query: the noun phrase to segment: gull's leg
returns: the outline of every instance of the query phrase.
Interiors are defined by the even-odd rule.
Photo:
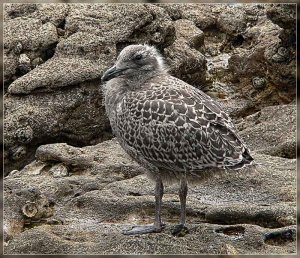
[[[164,190],[162,181],[159,177],[156,182],[155,193],[155,221],[153,225],[149,225],[133,226],[132,229],[123,232],[123,234],[128,235],[140,234],[153,233],[161,232],[163,228],[163,225],[161,221],[161,213],[162,199]]]
[[[154,227],[158,230],[160,230],[157,232],[160,232],[162,228],[161,214],[162,200],[163,195],[164,191],[164,189],[163,184],[161,179],[159,178],[156,183],[155,192],[155,220]]]
[[[186,218],[186,200],[188,188],[187,183],[186,175],[185,175],[181,177],[180,184],[179,195],[181,207],[180,216],[180,224],[176,226],[172,232],[173,235],[178,236],[184,236],[188,231],[187,227],[185,226]]]

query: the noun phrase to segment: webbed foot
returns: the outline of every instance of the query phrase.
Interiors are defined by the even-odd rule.
[[[189,231],[187,227],[183,224],[180,224],[176,225],[172,231],[172,234],[173,236],[182,237],[189,233]]]
[[[153,225],[143,225],[131,226],[133,227],[129,230],[123,231],[122,234],[127,235],[143,234],[152,233],[158,233],[162,231],[165,226],[164,224],[160,226],[162,227],[158,227]]]

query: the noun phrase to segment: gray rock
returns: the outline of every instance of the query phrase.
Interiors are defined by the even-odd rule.
[[[232,5],[222,6],[222,4],[219,8],[220,12],[217,19],[217,23],[219,28],[222,32],[225,32],[230,35],[235,35],[235,34],[243,32],[246,28],[246,20],[245,9],[240,5]]]
[[[145,7],[149,13],[152,17],[151,23],[147,22],[140,28],[136,29],[132,35],[128,39],[129,42],[136,43],[146,43],[151,45],[155,45],[159,48],[162,49],[169,46],[174,42],[175,38],[175,29],[174,25],[171,20],[171,19],[167,13],[164,9],[157,6],[156,5],[146,4]]]
[[[15,218],[14,222],[9,219],[5,222],[5,228],[10,229],[12,225],[18,225],[18,231],[8,230],[4,252],[8,254],[44,253],[83,254],[93,253],[102,254],[155,254],[189,254],[210,253],[235,254],[250,253],[265,254],[271,252],[284,254],[296,252],[295,232],[296,226],[295,210],[296,206],[296,191],[294,183],[296,167],[295,159],[286,159],[260,154],[254,155],[258,165],[256,171],[246,171],[239,173],[227,173],[220,177],[208,179],[205,183],[191,187],[188,195],[187,216],[190,233],[180,238],[173,237],[171,231],[179,216],[180,206],[177,194],[177,186],[167,186],[163,201],[163,218],[167,225],[162,233],[137,236],[124,236],[120,232],[134,224],[151,223],[154,212],[153,195],[154,191],[153,184],[142,173],[142,168],[132,161],[120,147],[116,141],[112,140],[93,146],[77,148],[62,144],[42,145],[37,152],[37,159],[40,164],[34,163],[16,175],[11,175],[5,179],[5,196],[9,196],[10,188],[17,192],[32,186],[52,200],[54,204],[51,208],[54,212],[45,220],[45,215],[37,222],[30,220],[27,225],[37,225],[33,228],[23,231],[22,217],[17,209],[11,209],[11,207],[20,207],[28,201],[37,203],[36,198],[23,197],[24,202],[8,202],[5,211],[6,218]],[[58,161],[71,168],[69,177],[52,177],[49,172]],[[37,167],[41,167],[43,163],[44,168],[42,173],[30,173]],[[159,240],[159,245],[154,244]]]
[[[201,87],[205,82],[206,60],[204,56],[198,51],[188,46],[184,39],[178,39],[169,47],[164,49],[164,52],[167,64],[169,65],[170,70],[170,74],[187,82],[192,85],[197,87],[197,86]]]
[[[55,3],[39,4],[41,3],[33,4],[13,4],[6,3],[4,6],[4,14],[5,20],[11,20],[17,17],[25,17],[32,18],[40,20],[44,23],[50,22],[57,26],[61,25],[68,13],[69,5],[61,3]]]
[[[20,42],[22,45],[24,50],[30,50],[45,49],[50,45],[58,41],[57,33],[56,28],[52,23],[48,23],[42,24],[41,20],[30,18],[23,18],[19,17],[14,19],[6,21],[3,32],[4,36],[4,48],[8,48],[10,49],[18,43]]]
[[[126,5],[119,5],[116,9],[116,5],[112,4],[78,4],[74,5],[71,5],[66,20],[65,28],[68,34],[72,34],[76,32],[83,32],[96,35],[105,38],[107,42],[122,42],[128,39],[133,32],[153,20],[152,16],[148,11],[145,6],[132,4]]]
[[[268,105],[281,104],[288,104],[294,99],[295,93],[295,77],[294,73],[295,63],[294,54],[293,50],[285,51],[285,55],[282,55],[283,52],[280,47],[282,43],[280,37],[283,30],[279,26],[274,24],[269,20],[262,18],[256,25],[247,29],[244,33],[245,45],[247,45],[250,39],[253,43],[248,47],[241,47],[234,50],[229,60],[229,69],[232,73],[232,77],[231,81],[237,83],[236,87],[241,89],[240,93],[253,102],[254,106],[261,108]],[[252,80],[253,77],[265,77],[266,83],[264,90],[251,88]],[[278,49],[280,49],[281,54],[278,54]]]
[[[218,98],[226,104],[236,118],[244,117],[268,105],[291,103],[295,98],[295,50],[293,38],[287,35],[294,35],[294,31],[276,25],[271,21],[288,20],[287,16],[291,9],[280,16],[279,10],[284,7],[251,4],[247,5],[178,4],[116,5],[71,4],[60,4],[58,9],[55,4],[6,4],[4,12],[5,20],[4,76],[6,88],[10,94],[7,99],[13,111],[8,111],[5,123],[12,125],[15,129],[7,135],[9,144],[6,150],[6,164],[10,164],[10,170],[26,164],[26,159],[32,160],[36,146],[48,142],[47,137],[51,136],[51,142],[60,141],[62,136],[50,129],[52,120],[48,112],[49,108],[39,108],[32,101],[31,108],[40,111],[37,124],[45,126],[47,132],[38,137],[43,128],[29,129],[14,118],[18,112],[25,120],[30,118],[22,110],[28,108],[13,109],[25,102],[21,94],[33,95],[32,99],[37,98],[36,94],[43,94],[44,102],[52,99],[49,95],[61,95],[62,90],[68,92],[72,89],[75,98],[82,93],[75,94],[78,89],[92,84],[93,93],[87,95],[85,103],[89,103],[87,98],[94,96],[97,80],[114,61],[118,52],[125,46],[132,43],[146,43],[156,45],[167,60],[172,74],[206,91],[212,96]],[[63,135],[67,134],[67,142],[74,144],[89,144],[93,141],[100,142],[102,133],[97,140],[94,132],[92,137],[81,137],[86,128],[83,119],[79,119],[75,128],[70,128],[67,122],[54,127],[64,131]],[[256,89],[251,85],[254,77],[266,78],[265,89]],[[18,63],[21,54],[25,54],[32,61],[23,72]],[[26,155],[14,155],[21,158],[16,163],[10,158],[20,146],[26,144]],[[100,106],[88,110],[95,115],[99,109],[101,115],[105,110]],[[279,54],[284,61],[276,62],[271,58]],[[73,112],[71,108],[63,110],[63,114]],[[99,121],[97,118],[93,123],[96,129]],[[101,95],[96,94],[99,99],[97,103],[102,102]],[[16,136],[24,134],[26,139]],[[283,46],[287,51],[282,54]],[[92,120],[88,121],[92,128]],[[101,127],[104,131],[108,127]],[[205,63],[209,65],[207,70]],[[57,118],[59,114],[53,114]],[[91,133],[89,128],[87,134]]]
[[[56,26],[56,27],[60,26],[64,27],[63,23],[65,22],[66,15],[67,17],[69,10],[69,5],[64,3],[44,3],[40,4],[36,4],[36,11],[29,14],[28,17],[38,19],[42,21],[44,23],[50,22]]]
[[[18,61],[19,63],[18,68],[21,73],[24,74],[30,71],[31,70],[30,63],[31,62],[29,57],[25,54],[21,54]]]
[[[28,163],[28,160],[33,159],[35,150],[38,145],[52,141],[60,141],[62,139],[79,144],[86,144],[96,142],[110,137],[110,132],[105,132],[108,127],[108,122],[102,104],[101,94],[99,90],[99,83],[95,82],[86,82],[78,86],[70,87],[62,91],[58,91],[54,94],[32,94],[24,96],[5,95],[5,109],[4,130],[6,131],[5,138],[5,150],[6,154],[5,167],[6,173],[11,170],[21,168]]]
[[[15,3],[6,3],[4,6],[4,20],[14,19],[14,18],[22,16],[26,16],[36,11],[37,9],[37,8],[36,4],[31,4],[23,3],[25,4]]]
[[[4,180],[4,253],[9,254],[92,254],[197,254],[202,253],[225,254],[282,254],[295,253],[296,218],[295,159],[295,106],[296,50],[295,5],[277,4],[218,5],[210,4],[156,4],[129,5],[99,4],[8,4],[4,4],[4,77],[6,94],[4,98],[5,174],[10,174]],[[163,216],[167,226],[163,233],[128,237],[120,232],[134,224],[152,223],[154,214],[153,184],[142,175],[143,169],[131,160],[115,141],[100,142],[111,137],[108,121],[104,114],[99,77],[115,60],[117,54],[123,47],[134,43],[146,43],[156,45],[165,57],[174,75],[201,88],[222,103],[235,120],[242,136],[255,152],[254,156],[258,164],[256,173],[229,174],[193,187],[189,191],[187,217],[190,233],[180,238],[173,237],[170,232],[178,218],[180,210],[176,186],[168,186],[164,197]],[[19,60],[22,53],[30,59],[30,64],[26,60],[26,75],[19,70]],[[68,176],[52,177],[57,165],[68,169]],[[255,77],[265,79],[264,88],[254,88],[252,82]],[[75,146],[94,145],[80,148]]]
[[[101,77],[102,72],[108,65],[108,61],[115,53],[115,49],[103,42],[103,39],[96,36],[82,33],[76,33],[63,42],[59,43],[54,57],[43,64],[37,67],[29,73],[15,81],[8,87],[8,92],[12,94],[27,94],[36,89],[42,89],[48,91],[57,88],[76,84]]]
[[[68,176],[68,168],[63,164],[57,164],[53,166],[52,166],[50,170],[49,169],[49,173],[53,175],[53,177],[63,177]]]
[[[193,48],[198,49],[203,45],[204,41],[204,34],[200,29],[196,27],[192,21],[187,20],[183,19],[179,19],[174,22],[175,30],[177,39],[184,39],[187,43],[187,44]]]
[[[17,55],[16,55],[12,53],[8,53],[8,51],[4,50],[4,70],[3,68],[4,74],[4,82],[8,82],[8,81],[12,80],[16,72],[16,70],[18,66],[18,59]]]
[[[237,126],[241,130],[240,134],[248,144],[249,148],[258,152],[270,155],[296,159],[296,105],[281,105],[279,106],[272,106],[264,108],[259,112],[248,117]]]
[[[173,19],[185,19],[193,21],[196,26],[202,30],[206,30],[205,29],[213,26],[216,25],[217,18],[216,15],[213,10],[215,6],[210,4],[171,4],[173,5],[165,4],[160,4],[160,6],[164,8],[169,14]]]
[[[54,215],[54,204],[52,200],[46,195],[41,192],[38,188],[27,187],[23,183],[23,187],[20,187],[20,185],[7,183],[5,186],[5,197],[4,195],[6,206],[5,204],[4,211],[5,215],[4,218],[4,231],[5,241],[9,241],[11,239],[15,236],[19,235],[31,222],[48,218]]]
[[[80,148],[73,147],[63,143],[43,145],[38,148],[35,155],[37,160],[43,162],[57,162],[69,168],[71,168],[69,172],[72,173],[77,170],[81,170],[86,171],[83,173],[89,173],[95,175],[102,173],[103,179],[106,183],[112,177],[114,172],[123,173],[123,178],[130,178],[141,173],[143,170],[135,162],[131,161],[128,155],[124,153],[123,149],[119,145],[115,139],[110,141],[106,141],[97,145]],[[110,175],[103,174],[104,173],[113,173]],[[110,155],[114,152],[114,156]]]
[[[295,27],[296,15],[296,10],[294,5],[292,4],[272,4],[266,6],[267,10],[267,14],[268,18],[281,27],[287,29],[291,29]]]

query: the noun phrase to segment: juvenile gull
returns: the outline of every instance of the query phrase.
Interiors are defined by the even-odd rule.
[[[251,164],[253,160],[248,149],[237,133],[232,121],[221,109],[220,105],[200,90],[168,74],[165,68],[162,57],[154,47],[146,45],[130,45],[122,50],[117,59],[115,65],[106,71],[102,77],[106,111],[109,118],[112,129],[120,144],[130,156],[146,169],[148,176],[156,182],[155,193],[155,221],[153,225],[135,226],[130,230],[124,232],[124,234],[139,234],[155,232],[161,232],[163,225],[161,219],[161,208],[163,192],[163,183],[176,181],[180,183],[179,195],[181,206],[180,224],[175,227],[174,235],[179,234],[181,230],[185,230],[187,182],[196,181],[211,170],[216,169],[223,171],[227,169],[235,170]]]

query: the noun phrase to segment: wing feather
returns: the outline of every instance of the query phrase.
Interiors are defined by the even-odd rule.
[[[174,87],[159,85],[148,90],[144,90],[132,92],[125,97],[122,103],[122,111],[117,114],[117,118],[120,136],[125,140],[127,144],[142,154],[146,160],[161,168],[184,170],[199,170],[210,167],[217,167],[234,166],[242,161],[246,147],[238,135],[231,120],[221,109],[219,105],[203,92],[181,81],[180,87],[178,87],[175,77]]]

